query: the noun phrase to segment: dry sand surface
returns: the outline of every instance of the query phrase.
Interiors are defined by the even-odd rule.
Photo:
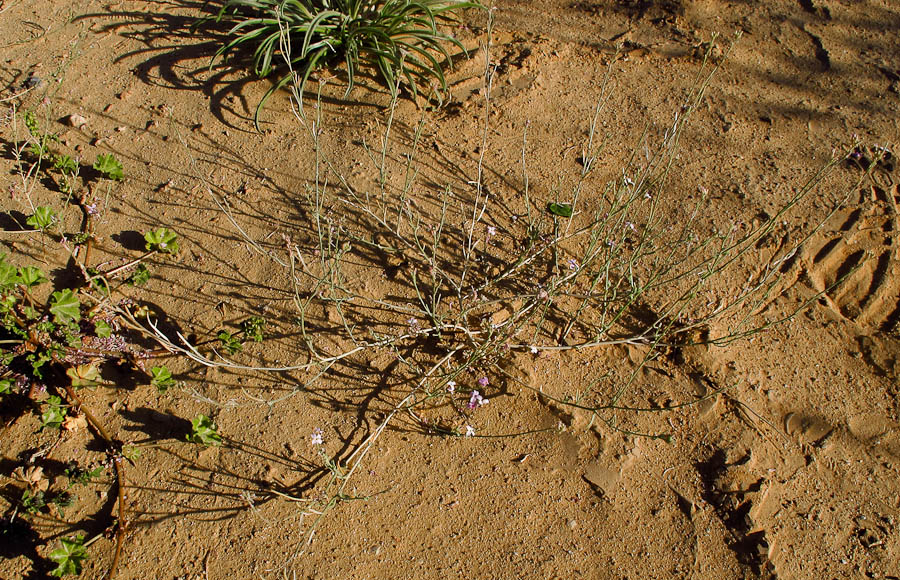
[[[368,77],[344,99],[342,70],[327,73],[320,104],[305,100],[306,125],[294,116],[286,90],[271,97],[255,130],[252,112],[271,83],[249,77],[245,68],[208,65],[223,36],[221,27],[190,28],[206,10],[199,1],[1,0],[0,5],[0,129],[4,230],[20,230],[31,203],[59,208],[64,229],[77,230],[81,213],[43,179],[26,193],[14,153],[25,129],[10,116],[31,109],[61,140],[59,147],[88,161],[111,152],[125,165],[125,182],[90,181],[87,200],[98,203],[93,263],[108,269],[141,255],[145,230],[164,226],[180,234],[178,256],[150,258],[154,276],[146,286],[121,291],[151,308],[162,332],[209,340],[253,314],[267,318],[266,339],[234,357],[245,365],[294,366],[310,362],[309,340],[324,357],[352,350],[350,329],[359,341],[408,334],[391,348],[366,347],[327,366],[268,373],[201,365],[182,356],[165,360],[180,384],[159,395],[145,370],[103,367],[107,385],[82,390],[84,401],[115,439],[142,449],[127,469],[124,510],[128,524],[116,578],[315,578],[900,578],[900,236],[900,170],[892,156],[865,171],[869,157],[900,142],[900,5],[894,0],[498,0],[489,44],[484,12],[466,12],[456,34],[469,50],[447,74],[452,98],[439,110],[402,98],[392,112],[384,85]],[[411,411],[394,412],[436,364],[435,377],[467,354],[465,336],[418,341],[416,332],[431,322],[394,311],[333,302],[309,309],[301,333],[296,302],[323,295],[293,283],[319,264],[316,228],[347,240],[346,286],[375,303],[420,305],[412,289],[428,269],[407,252],[387,253],[389,234],[341,197],[341,188],[380,196],[378,162],[387,125],[388,198],[414,176],[408,195],[391,203],[434,221],[448,198],[447,230],[462,231],[477,181],[486,200],[471,277],[497,276],[527,250],[521,229],[529,210],[549,224],[546,202],[568,199],[585,165],[583,149],[598,99],[607,91],[594,133],[602,148],[584,182],[573,228],[601,203],[606,182],[626,183],[630,169],[660,142],[698,80],[708,42],[718,33],[710,64],[722,62],[681,136],[665,185],[652,190],[673,225],[684,224],[700,203],[694,226],[699,237],[734,227],[740,233],[777,218],[771,232],[701,289],[700,307],[726,303],[778,255],[794,248],[769,295],[696,329],[693,338],[715,337],[742,315],[753,325],[788,320],[728,344],[616,345],[577,349],[581,324],[561,338],[567,320],[548,320],[545,334],[510,337],[517,344],[541,343],[537,352],[510,344],[455,376],[457,394],[442,389]],[[34,394],[33,411],[3,412],[2,458],[3,539],[0,578],[44,578],[60,537],[104,534],[89,547],[83,578],[103,578],[115,553],[116,494],[110,468],[90,484],[73,486],[74,505],[24,514],[17,468],[41,466],[50,491],[66,489],[65,465],[101,466],[104,450],[91,430],[39,431],[41,393]],[[519,270],[513,299],[486,299],[471,329],[507,328],[510,316],[576,259],[562,254],[558,271]],[[40,265],[62,284],[68,253],[51,237],[6,231],[0,240],[11,261]],[[838,163],[791,212],[778,212],[832,158],[859,140],[861,159]],[[184,440],[199,412],[213,417],[226,444],[207,448]],[[355,470],[337,498],[325,458]],[[582,408],[600,404],[625,385],[619,404],[650,411]],[[465,235],[442,246],[448,265],[459,256]],[[489,55],[494,75],[486,108],[485,60]],[[490,403],[468,408],[475,387]],[[317,118],[319,167],[310,127]],[[742,34],[723,62],[735,32]]]

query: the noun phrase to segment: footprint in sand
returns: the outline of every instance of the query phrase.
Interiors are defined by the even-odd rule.
[[[898,216],[898,204],[900,200],[900,188],[895,180],[893,157],[887,162],[880,162],[873,174],[872,184],[863,188],[855,199],[851,199],[847,206],[836,212],[804,249],[803,256],[807,277],[816,291],[822,293],[822,301],[836,313],[869,331],[897,332],[900,319],[900,255],[900,224]]]

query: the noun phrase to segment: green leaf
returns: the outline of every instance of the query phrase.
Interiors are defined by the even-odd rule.
[[[133,273],[129,277],[127,281],[131,285],[136,286],[140,286],[146,283],[151,277],[151,270],[144,264],[139,264]]]
[[[78,299],[74,292],[70,289],[64,289],[64,290],[53,293],[50,302],[50,311],[53,315],[56,322],[64,324],[70,322],[76,322],[80,320],[80,304]]]
[[[10,289],[21,282],[21,278],[19,274],[19,270],[13,265],[6,262],[5,255],[0,254],[0,289]]]
[[[66,370],[66,374],[70,378],[72,386],[76,388],[87,386],[95,386],[99,384],[102,379],[98,367],[94,364],[87,364],[70,367]]]
[[[7,379],[0,379],[0,394],[8,394],[12,393],[13,380]]]
[[[149,231],[144,234],[144,238],[146,242],[145,246],[148,251],[158,251],[162,253],[176,254],[179,248],[177,241],[177,234],[166,228],[159,228],[154,231]]]
[[[49,558],[53,561],[57,563],[57,568],[50,572],[51,576],[61,577],[67,575],[79,575],[82,570],[82,562],[88,558],[88,554],[84,544],[84,536],[80,534],[72,538],[62,538],[60,541],[60,547],[49,554]]]
[[[54,169],[65,175],[74,175],[78,168],[77,162],[68,155],[64,154],[58,154],[54,157],[53,164]]]
[[[222,437],[218,434],[216,425],[210,418],[200,413],[196,418],[192,420],[192,433],[186,437],[188,441],[208,446],[216,446],[222,444]]]
[[[28,489],[23,491],[21,499],[21,507],[27,512],[31,514],[39,514],[46,505],[45,495],[43,491],[37,491],[33,493]]]
[[[112,334],[112,328],[108,322],[102,319],[98,319],[94,321],[95,333],[97,337],[102,338],[109,338]]]
[[[45,206],[40,206],[35,209],[35,213],[33,215],[26,219],[26,224],[31,226],[38,230],[42,230],[46,229],[52,225],[56,219],[56,213],[52,208]]]
[[[33,111],[27,111],[24,115],[24,122],[29,131],[32,136],[37,137],[40,135],[39,123],[35,114]]]
[[[151,385],[155,386],[160,393],[164,393],[169,388],[176,384],[171,372],[164,366],[151,367]]]
[[[121,163],[117,160],[115,156],[111,154],[99,154],[93,168],[108,178],[115,180],[120,180],[124,179],[123,167]]]
[[[40,318],[41,314],[36,308],[30,305],[25,305],[22,309],[23,314],[27,320],[31,321]]]
[[[141,449],[135,446],[131,445],[125,445],[122,449],[122,455],[133,464],[140,458],[141,453]]]
[[[28,287],[34,286],[48,280],[43,272],[43,271],[36,267],[29,266],[18,269],[18,275],[21,281],[21,283]]]
[[[240,341],[230,333],[226,331],[222,331],[216,336],[221,342],[223,347],[228,354],[234,354],[242,350],[242,345]]]
[[[44,365],[51,360],[50,354],[44,351],[39,351],[41,352],[29,354],[25,359],[31,364],[32,370],[32,374],[39,379],[43,379],[43,373],[41,369]]]
[[[62,424],[67,413],[67,408],[63,406],[60,397],[56,396],[52,396],[48,398],[47,407],[41,415],[41,429],[48,428],[58,429]]]
[[[263,329],[266,323],[264,318],[257,316],[253,316],[242,322],[241,328],[246,338],[254,340],[256,342],[261,342],[264,338],[263,333]]]
[[[552,214],[561,217],[570,218],[573,214],[573,208],[571,204],[562,204],[550,202],[547,207],[548,211]]]

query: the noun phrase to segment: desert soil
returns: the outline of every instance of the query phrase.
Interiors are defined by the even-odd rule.
[[[116,578],[900,578],[900,354],[899,171],[888,161],[866,176],[860,163],[840,163],[795,210],[779,217],[778,230],[708,289],[711,300],[729,296],[782,243],[799,245],[774,294],[750,315],[764,321],[786,316],[811,299],[808,309],[765,331],[727,344],[666,349],[640,369],[630,406],[659,407],[715,396],[671,411],[593,415],[539,395],[574,396],[602,376],[614,381],[645,360],[646,346],[509,353],[508,376],[485,367],[459,377],[460,389],[487,375],[489,403],[469,415],[476,437],[441,436],[425,415],[396,414],[345,487],[347,499],[326,506],[324,455],[343,462],[379,427],[409,387],[397,353],[373,348],[339,363],[315,380],[304,372],[265,373],[206,367],[181,357],[168,360],[180,385],[159,395],[142,372],[103,371],[112,384],[84,391],[85,402],[118,440],[140,447],[141,455],[127,467],[127,532]],[[651,143],[670,125],[697,79],[709,41],[718,34],[710,60],[722,63],[684,134],[664,191],[672,206],[689,208],[704,190],[703,227],[743,227],[769,219],[832,157],[858,140],[866,154],[900,143],[900,6],[892,0],[597,0],[497,0],[489,44],[485,13],[467,12],[455,33],[469,50],[447,74],[452,98],[436,110],[401,99],[394,112],[388,157],[401,168],[422,120],[416,155],[418,175],[410,203],[425,207],[447,188],[463,192],[475,178],[481,154],[495,257],[508,260],[519,248],[512,223],[522,202],[524,156],[536,209],[571,187],[582,168],[582,146],[607,74],[609,94],[597,123],[605,142],[587,189],[618,178],[646,129]],[[96,262],[109,268],[141,254],[140,233],[163,225],[181,236],[178,257],[153,259],[154,277],[145,288],[124,290],[152,308],[165,332],[209,338],[253,314],[267,317],[269,336],[240,355],[245,363],[289,366],[306,362],[289,270],[281,264],[290,248],[314,262],[309,201],[317,169],[309,122],[318,113],[320,153],[360,191],[378,182],[370,156],[384,134],[390,99],[382,84],[367,78],[345,99],[340,68],[327,74],[319,108],[309,96],[306,127],[293,115],[287,91],[272,97],[255,130],[252,111],[270,85],[238,67],[208,65],[223,31],[194,24],[206,11],[203,1],[3,0],[0,4],[0,79],[4,229],[13,230],[30,211],[12,151],[24,131],[10,115],[33,109],[67,150],[88,160],[111,151],[124,163],[126,178],[122,185],[94,184],[89,196],[98,203]],[[13,472],[56,436],[40,429],[37,414],[4,415],[2,477],[4,512],[2,578],[44,578],[58,538],[112,530],[116,508],[109,470],[88,486],[77,486],[74,506],[31,516],[16,509],[25,485]],[[52,489],[66,488],[65,462],[99,466],[105,458],[90,429],[66,430],[50,453],[35,459]],[[4,232],[0,240],[13,261],[62,269],[66,251],[36,234]],[[355,275],[371,295],[390,295],[404,262],[360,253]],[[82,577],[101,578],[111,563],[116,541],[108,534],[91,544]],[[226,444],[207,448],[184,440],[197,413],[212,416]],[[65,208],[59,194],[41,182],[29,193],[37,204]],[[492,61],[489,129],[484,132],[485,57]],[[324,310],[318,332],[341,332],[340,316]],[[337,337],[322,348],[335,354],[348,346]],[[61,214],[76,229],[79,213],[70,207]],[[670,442],[627,433],[671,434]]]

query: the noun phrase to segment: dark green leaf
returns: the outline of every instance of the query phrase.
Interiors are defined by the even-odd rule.
[[[547,207],[548,211],[552,214],[561,217],[570,218],[573,214],[573,209],[571,204],[562,204],[550,202]]]

